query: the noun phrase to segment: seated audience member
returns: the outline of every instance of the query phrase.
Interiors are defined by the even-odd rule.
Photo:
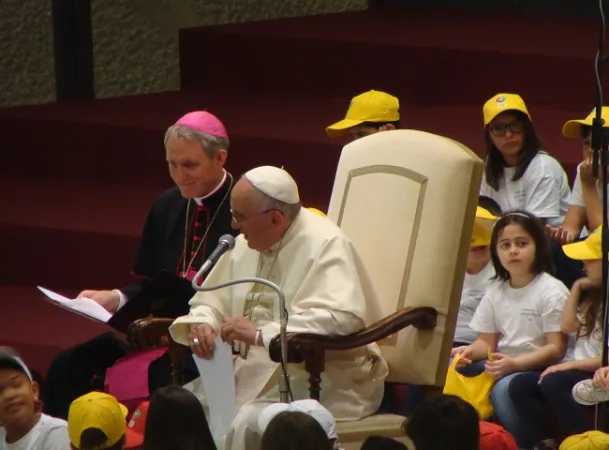
[[[388,437],[380,436],[369,436],[364,442],[360,450],[408,450],[406,445],[394,439]]]
[[[155,278],[164,272],[177,276],[183,289],[172,289],[170,298],[165,302],[153,302],[152,310],[142,313],[142,317],[152,314],[158,317],[174,318],[189,312],[188,301],[195,291],[189,288],[192,277],[211,253],[222,235],[237,233],[231,228],[230,195],[234,180],[233,176],[224,169],[229,142],[225,127],[218,118],[206,111],[194,111],[183,116],[166,131],[165,138],[165,158],[174,186],[160,195],[154,202],[146,219],[132,271],[138,278],[138,282],[120,289],[106,290],[84,290],[78,296],[91,298],[111,313],[115,313],[140,294],[156,297],[154,293],[147,292],[154,284]],[[112,332],[107,332],[90,340],[63,351],[55,356],[46,374],[45,412],[56,417],[66,418],[69,406],[73,400],[93,390],[103,390],[106,370],[133,350]],[[148,364],[148,380],[132,380],[145,397],[159,387],[171,384],[171,367],[169,355],[165,354]],[[186,382],[196,378],[198,373],[192,358],[187,358],[183,373]],[[126,256],[117,254],[118,259]],[[166,297],[162,292],[158,297]]]
[[[608,434],[595,430],[567,437],[560,445],[559,450],[603,450],[609,448],[609,434]]]
[[[352,243],[330,219],[302,208],[296,183],[286,171],[275,167],[265,166],[250,170],[236,183],[231,195],[231,204],[235,227],[240,231],[233,250],[221,257],[204,282],[204,286],[212,286],[234,279],[256,274],[281,286],[285,292],[286,308],[289,315],[288,332],[303,332],[334,336],[354,333],[381,319],[382,309],[369,277]],[[258,417],[265,407],[280,400],[276,372],[280,366],[270,358],[269,352],[273,341],[279,335],[280,325],[275,293],[266,287],[241,284],[231,288],[197,293],[190,301],[191,313],[178,319],[169,327],[172,338],[180,344],[189,346],[198,357],[209,359],[213,357],[217,337],[240,352],[234,361],[234,368],[237,414],[226,435],[226,448],[232,450],[257,450],[260,440]],[[335,358],[328,352],[322,377],[324,387],[324,403],[337,420],[356,420],[377,412],[381,401],[388,368],[376,344],[371,344]],[[288,364],[291,389],[295,400],[308,398],[309,376],[302,364]],[[205,401],[201,380],[197,379],[191,384],[193,392]]]
[[[0,347],[0,450],[66,450],[69,446],[67,423],[63,420],[51,417],[41,413],[42,406],[39,397],[39,390],[38,383],[34,381],[30,371],[23,361],[14,350],[6,347]]]
[[[415,410],[409,419],[404,423],[403,429],[405,434],[417,450],[480,450],[480,430],[478,414],[473,406],[456,396],[441,394],[424,400]]]
[[[558,418],[561,426],[568,436],[583,433],[591,428],[584,408],[576,403],[572,395],[572,389],[578,382],[592,378],[593,372],[601,367],[602,318],[602,304],[600,291],[602,279],[601,242],[601,229],[598,229],[584,241],[565,245],[564,253],[571,258],[584,261],[587,277],[579,279],[573,286],[562,314],[561,327],[564,334],[577,334],[573,359],[549,367],[543,372],[531,372],[517,376],[511,383],[509,389],[510,397],[517,414],[521,417],[524,428],[521,436],[528,439],[519,442],[520,447],[531,447],[539,442],[548,447],[556,448],[551,431],[545,428],[545,414],[543,405],[548,404]]]
[[[378,91],[372,90],[355,96],[351,101],[348,110],[344,119],[327,127],[326,132],[329,137],[335,138],[350,135],[351,139],[355,140],[382,131],[392,130],[400,128],[399,100],[395,97],[389,94]]]
[[[273,417],[266,427],[261,439],[260,450],[332,450],[333,446],[325,431],[317,420],[308,414],[300,411],[284,411]]]
[[[473,375],[484,371],[496,381],[490,393],[490,398],[496,415],[507,430],[520,442],[519,434],[523,428],[522,420],[515,412],[509,394],[509,386],[513,379],[521,373],[547,367],[560,361],[565,356],[567,340],[561,331],[561,316],[569,291],[560,281],[550,275],[551,263],[548,241],[541,221],[530,214],[522,211],[513,211],[505,214],[497,221],[493,229],[491,247],[493,265],[496,273],[496,281],[490,286],[477,309],[470,325],[478,334],[476,340],[470,345],[453,349],[452,356],[461,355],[465,364],[477,362],[458,369]],[[490,351],[493,360],[487,360]]]
[[[316,420],[325,432],[334,449],[339,449],[340,447],[337,441],[336,421],[330,411],[328,410],[317,401],[309,399],[295,401],[290,403],[278,403],[270,405],[263,410],[258,419],[258,425],[262,433],[264,433],[272,419],[279,414],[283,412],[301,412],[307,414]]]
[[[483,105],[484,131],[484,142],[486,148],[484,174],[479,194],[494,199],[503,211],[514,210],[524,210],[529,212],[552,226],[560,226],[567,211],[567,199],[570,193],[568,178],[559,162],[543,150],[543,146],[538,136],[524,101],[519,95],[502,93],[494,96]]]
[[[212,437],[202,405],[193,393],[179,386],[167,386],[156,391],[151,397],[149,405],[142,405],[139,415],[134,414],[127,430],[127,441],[130,449],[143,444],[143,450],[216,450],[216,446]]]
[[[470,249],[468,255],[466,271],[463,284],[462,293],[456,325],[453,346],[470,345],[476,338],[477,334],[469,325],[480,302],[495,275],[491,260],[491,253],[490,248],[492,227],[501,211],[493,200],[485,197],[480,197],[476,214],[476,219],[470,242]],[[487,206],[487,210],[483,205]]]
[[[564,245],[577,239],[585,227],[591,231],[597,229],[602,223],[601,187],[599,174],[592,171],[592,162],[591,135],[592,123],[597,111],[593,110],[586,119],[570,120],[564,124],[562,132],[565,137],[573,139],[581,138],[583,146],[583,159],[577,168],[577,174],[573,186],[571,194],[568,199],[568,209],[563,224],[555,227],[547,226],[552,237]],[[602,116],[606,123],[609,123],[609,107],[602,107]]]
[[[115,397],[101,392],[91,392],[80,397],[73,401],[69,408],[68,417],[68,430],[70,441],[70,448],[74,450],[123,450],[125,442],[127,408],[118,402]]]

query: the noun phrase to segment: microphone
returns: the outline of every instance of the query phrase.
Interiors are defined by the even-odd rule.
[[[235,247],[235,238],[229,234],[225,234],[219,238],[217,247],[215,248],[207,259],[202,265],[200,269],[195,276],[192,281],[193,288],[197,285],[197,281],[202,275],[210,270],[217,262],[223,254]]]

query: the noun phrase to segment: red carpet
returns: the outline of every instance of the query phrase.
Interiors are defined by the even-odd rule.
[[[594,98],[594,63],[597,23],[593,21],[499,15],[464,15],[399,11],[363,12],[187,30],[181,31],[182,92],[0,110],[0,132],[4,138],[0,161],[0,244],[9,257],[0,277],[0,343],[17,346],[35,368],[43,371],[54,352],[100,332],[88,321],[43,303],[33,286],[38,284],[75,293],[84,288],[114,288],[130,281],[129,271],[148,206],[160,190],[171,185],[164,160],[163,137],[166,127],[187,111],[206,108],[223,119],[231,137],[228,168],[236,175],[258,164],[284,165],[297,179],[306,205],[326,208],[342,143],[325,137],[324,127],[343,117],[351,96],[370,89],[386,90],[400,97],[403,127],[420,129],[458,139],[480,154],[482,138],[481,103],[499,91],[519,92],[525,99],[550,152],[559,158],[571,177],[582,152],[579,142],[562,139],[561,126],[567,119],[584,116],[592,109]]]

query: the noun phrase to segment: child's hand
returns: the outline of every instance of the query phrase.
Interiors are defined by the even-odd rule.
[[[539,378],[538,384],[539,383],[541,383],[543,378],[548,374],[563,371],[570,370],[570,366],[569,362],[565,362],[563,363],[557,364],[547,367],[542,373]]]
[[[604,389],[609,389],[609,367],[602,367],[596,371],[593,377],[593,384],[598,387]]]
[[[471,346],[461,346],[452,349],[451,353],[451,357],[453,358],[459,355],[462,355],[457,365],[467,364],[471,363],[472,350]]]
[[[570,230],[561,226],[555,228],[550,225],[546,225],[545,227],[550,237],[556,241],[561,244],[567,244],[573,242],[574,238],[574,233]]]
[[[580,292],[591,288],[598,287],[598,283],[597,283],[593,281],[588,277],[584,277],[577,280],[576,281],[577,287],[579,288]]]
[[[493,361],[488,360],[485,365],[485,369],[486,373],[490,375],[493,379],[498,380],[516,370],[516,365],[512,357],[499,353],[492,353]]]

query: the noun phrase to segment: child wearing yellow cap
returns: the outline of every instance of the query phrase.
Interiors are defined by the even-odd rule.
[[[396,97],[381,91],[372,90],[353,97],[350,103],[348,110],[344,119],[331,125],[326,128],[326,132],[328,136],[334,138],[349,135],[354,140],[382,131],[391,130],[400,128],[399,122],[400,118],[399,109],[399,101]]]
[[[545,418],[541,411],[544,404],[548,404],[560,422],[562,429],[569,435],[581,434],[590,429],[585,408],[578,404],[572,395],[572,389],[581,381],[591,379],[595,370],[601,366],[601,346],[602,336],[601,317],[602,313],[600,289],[602,280],[601,241],[602,232],[599,228],[585,240],[563,246],[564,253],[570,258],[583,261],[587,276],[579,279],[573,285],[561,316],[561,329],[564,334],[576,336],[574,354],[561,362],[550,366],[542,372],[532,372],[518,376],[510,386],[510,395],[515,409],[521,418],[531,440],[536,442],[552,438],[552,433],[545,425]]]
[[[567,200],[570,190],[567,176],[559,162],[543,150],[543,145],[537,134],[524,100],[518,94],[500,93],[489,99],[483,107],[485,156],[484,178],[481,184],[480,194],[491,198],[497,202],[503,211],[512,210],[525,210],[553,226],[560,226],[567,211]]]
[[[497,217],[501,212],[499,207],[493,200],[480,196],[470,244],[460,304],[456,326],[453,347],[469,345],[476,339],[477,333],[469,325],[480,302],[495,275],[492,263],[490,246],[492,229]]]
[[[68,416],[68,432],[70,440],[70,449],[75,450],[123,450],[125,442],[127,408],[118,402],[115,397],[101,392],[92,392],[74,400],[70,406]]]
[[[584,119],[576,119],[567,121],[564,125],[562,131],[564,137],[571,139],[582,139],[582,161],[577,168],[577,174],[573,184],[572,192],[568,199],[568,210],[563,224],[558,227],[550,228],[551,237],[564,244],[571,242],[578,238],[584,227],[590,230],[598,229],[602,222],[601,184],[598,175],[592,172],[592,164],[591,133],[593,120],[596,116],[596,108]],[[609,129],[609,107],[602,107],[601,115],[605,122],[605,129]]]

